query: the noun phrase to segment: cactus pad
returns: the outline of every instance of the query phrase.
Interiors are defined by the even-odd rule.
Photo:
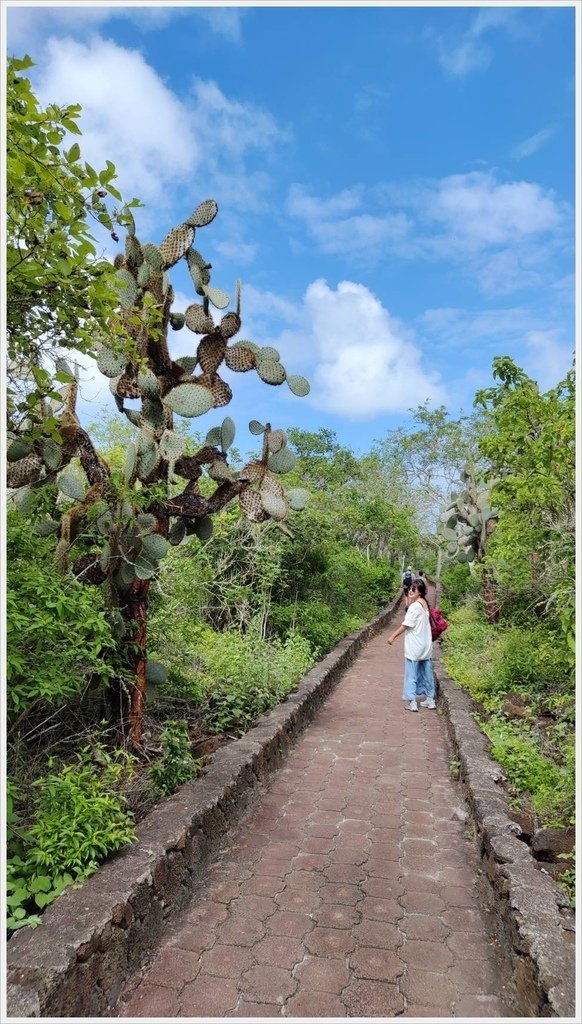
[[[223,460],[217,459],[212,463],[208,472],[212,480],[219,481],[232,481],[232,472]]]
[[[104,346],[99,346],[96,356],[97,365],[101,373],[105,376],[111,378],[119,377],[124,371],[128,361],[127,355],[114,352]]]
[[[263,433],[266,429],[266,427],[256,420],[251,420],[249,424],[249,431],[254,435],[259,435]]]
[[[209,540],[213,532],[213,525],[212,520],[208,515],[199,519],[196,519],[194,523],[194,530],[199,539],[203,541]]]
[[[168,538],[171,545],[176,546],[180,544],[186,535],[186,526],[183,519],[176,519],[170,527]]]
[[[241,320],[239,314],[232,312],[228,312],[221,320],[219,329],[222,336],[227,341],[239,332],[241,325]]]
[[[200,304],[192,304],[187,307],[184,316],[185,325],[194,333],[201,334],[207,334],[215,331],[215,326],[211,316],[205,312],[204,307]]]
[[[42,459],[47,469],[53,472],[60,466],[60,462],[63,457],[63,449],[50,437],[43,437],[40,443],[40,448]]]
[[[185,417],[193,417],[202,415],[210,410],[214,403],[214,396],[210,389],[197,383],[183,383],[172,389],[164,398],[165,404],[173,411]]]
[[[145,260],[151,268],[155,271],[161,272],[164,268],[164,260],[161,251],[155,244],[149,242],[142,245],[142,251]]]
[[[204,375],[199,379],[200,383],[209,388],[213,397],[213,408],[220,408],[229,404],[232,399],[233,395],[232,391],[229,385],[225,382],[216,374],[212,375]]]
[[[185,324],[185,313],[170,313],[169,323],[173,330],[179,330],[183,328]]]
[[[252,522],[260,522],[265,520],[268,516],[263,507],[261,496],[258,492],[248,489],[240,494],[239,499],[241,509],[246,518]]]
[[[160,245],[160,252],[162,257],[164,269],[168,269],[175,265],[185,254],[190,246],[194,236],[193,227],[186,224],[182,224],[171,230]]]
[[[310,386],[308,381],[303,376],[297,375],[287,375],[287,383],[292,393],[299,397],[304,397],[308,395],[310,391]]]
[[[229,303],[229,295],[220,289],[215,288],[203,283],[203,293],[216,308],[223,309],[227,307]]]
[[[143,395],[147,395],[151,397],[155,397],[159,396],[160,390],[160,386],[157,377],[148,367],[138,373],[137,383]]]
[[[159,445],[160,453],[164,458],[172,461],[178,459],[184,454],[186,443],[186,437],[171,430],[165,430],[160,440]]]
[[[216,446],[220,445],[221,441],[221,427],[212,427],[208,432],[205,439],[205,445],[212,446]]]
[[[218,204],[212,199],[207,199],[200,203],[189,217],[185,223],[195,228],[209,225],[216,216],[218,212]]]
[[[235,424],[231,417],[226,416],[220,428],[220,442],[223,452],[225,452],[230,448],[234,441],[236,433],[236,429]]]
[[[226,344],[219,333],[205,336],[198,345],[197,352],[198,362],[204,374],[214,374],[222,362],[226,351]]]
[[[265,346],[260,349],[259,362],[266,361],[272,361],[276,362],[280,361],[280,354],[278,350],[271,346]]]
[[[273,385],[278,385],[284,382],[286,378],[286,372],[284,368],[280,363],[273,360],[261,360],[257,367],[257,372],[260,378],[266,383]]]
[[[150,266],[147,262],[143,261],[138,269],[137,274],[137,282],[139,286],[144,287],[148,284],[149,280],[152,270]]]
[[[16,489],[33,482],[39,479],[43,466],[43,462],[40,456],[34,453],[31,453],[23,459],[7,464],[7,487]]]
[[[86,487],[76,474],[67,468],[60,475],[57,480],[58,487],[62,494],[72,499],[77,502],[83,501],[86,494]]]
[[[115,283],[118,290],[120,304],[122,308],[127,310],[132,308],[138,297],[138,287],[135,278],[129,270],[122,268],[116,271],[115,279]]]
[[[285,447],[279,451],[270,455],[268,461],[268,467],[273,473],[283,474],[289,472],[295,467],[297,460],[296,456],[289,448]]]
[[[161,459],[157,446],[149,449],[139,456],[137,467],[137,475],[142,482],[148,481],[158,467]]]
[[[283,497],[275,494],[268,490],[261,488],[260,495],[263,508],[270,518],[281,521],[288,518],[288,508],[286,502]]]
[[[141,535],[146,535],[153,532],[157,523],[156,516],[151,513],[139,513],[136,518],[136,523],[139,529]]]
[[[309,492],[302,488],[291,488],[286,491],[286,498],[290,508],[296,511],[299,511],[305,508],[309,498]]]
[[[125,245],[126,266],[132,270],[135,270],[143,264],[144,260],[144,256],[142,248],[137,238],[133,235],[127,234]]]
[[[256,356],[250,349],[243,346],[236,345],[231,347],[227,347],[224,356],[224,360],[227,367],[236,372],[247,372],[256,366]]]
[[[270,451],[274,453],[280,451],[287,443],[287,436],[284,430],[278,429],[269,432],[268,439],[268,447]]]
[[[113,394],[121,398],[125,398],[129,399],[141,397],[141,391],[134,376],[124,372],[120,377],[110,379],[110,389]]]
[[[158,561],[164,557],[167,552],[169,545],[167,540],[158,533],[152,533],[143,537],[143,553],[150,561]]]
[[[9,442],[7,450],[7,462],[16,462],[24,458],[31,453],[32,447],[30,443],[24,441],[19,438],[15,438]]]
[[[244,466],[241,470],[239,476],[240,480],[247,480],[253,483],[262,481],[267,469],[262,462],[254,461]]]

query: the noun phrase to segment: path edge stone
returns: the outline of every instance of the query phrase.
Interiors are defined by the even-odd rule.
[[[470,817],[476,831],[483,872],[490,886],[490,904],[495,917],[496,931],[511,968],[518,1009],[525,1017],[553,1016],[576,1020],[575,917],[565,894],[549,875],[540,870],[529,846],[519,838],[522,830],[511,816],[508,796],[503,786],[505,779],[500,765],[488,754],[488,740],[475,721],[478,706],[464,690],[448,676],[437,652],[434,663],[440,703],[443,709],[450,741],[459,766],[459,776],[468,804]]]
[[[401,591],[374,619],[339,642],[333,650],[304,676],[288,698],[265,715],[243,737],[216,750],[202,776],[182,786],[161,803],[136,827],[136,841],[108,860],[77,889],[67,889],[45,912],[38,930],[25,929],[14,934],[7,945],[6,1018],[104,1016],[115,1005],[127,980],[141,966],[153,944],[161,937],[169,919],[187,904],[193,885],[200,882],[223,845],[228,829],[238,822],[261,790],[261,783],[282,764],[288,752],[367,641],[387,627],[402,599]]]

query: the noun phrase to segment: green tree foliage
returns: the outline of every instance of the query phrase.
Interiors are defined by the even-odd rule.
[[[412,411],[411,425],[397,428],[376,443],[376,450],[389,474],[407,491],[418,518],[419,525],[425,533],[432,534],[439,511],[452,491],[459,489],[463,471],[468,467],[478,468],[480,461],[476,440],[477,416],[464,416],[452,420],[444,405],[432,410],[426,402]]]
[[[55,422],[50,413],[50,398],[59,401],[58,385],[71,379],[58,361],[59,351],[92,352],[96,332],[102,336],[119,300],[112,285],[113,267],[100,256],[91,230],[91,222],[113,232],[114,220],[123,219],[121,215],[107,210],[106,197],[122,200],[114,185],[117,170],[109,160],[105,168],[98,171],[81,159],[80,145],[76,141],[65,150],[66,135],[79,136],[80,105],[40,107],[28,79],[22,73],[34,65],[29,57],[8,60],[6,122],[6,249],[8,388],[9,426],[32,437],[54,432]]]
[[[494,375],[499,384],[477,393],[476,402],[486,412],[479,440],[480,449],[489,466],[489,476],[497,481],[492,488],[491,498],[500,511],[498,527],[491,540],[489,559],[496,576],[504,585],[513,602],[517,597],[550,615],[561,617],[569,642],[573,644],[575,522],[575,381],[573,368],[556,387],[545,393],[508,357],[494,360]]]

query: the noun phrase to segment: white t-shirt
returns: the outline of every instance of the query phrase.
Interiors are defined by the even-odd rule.
[[[405,658],[414,661],[423,661],[429,659],[432,653],[432,638],[429,615],[424,606],[417,600],[408,607],[403,623],[407,628],[405,632],[404,648]]]

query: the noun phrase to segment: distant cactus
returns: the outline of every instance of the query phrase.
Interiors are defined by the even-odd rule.
[[[212,515],[238,496],[242,513],[252,522],[287,520],[290,510],[303,508],[308,494],[297,487],[286,493],[279,477],[292,469],[297,459],[288,447],[285,433],[252,420],[251,433],[263,435],[262,457],[235,474],[227,464],[227,453],[235,438],[235,425],[229,416],[209,431],[204,446],[194,455],[185,453],[184,438],[173,430],[173,414],[193,418],[229,404],[233,393],[219,372],[223,363],[234,372],[254,370],[269,385],[287,382],[294,395],[305,396],[310,388],[304,377],[288,376],[277,351],[250,341],[230,342],[241,329],[240,289],[237,285],[236,309],[225,314],[216,326],[209,308],[224,309],[230,304],[226,293],[210,286],[211,265],[192,246],[197,229],[211,223],[219,210],[212,199],[203,201],[186,221],[171,230],[159,246],[138,241],[132,213],[126,209],[125,255],[115,256],[114,265],[120,308],[110,327],[119,344],[98,340],[95,357],[100,371],[108,377],[118,410],[137,428],[135,441],[127,447],[122,484],[115,480],[79,422],[75,410],[78,385],[70,384],[59,419],[60,446],[48,437],[26,445],[16,435],[8,439],[8,487],[19,490],[56,481],[62,500],[70,499],[59,524],[45,518],[38,521],[39,532],[59,531],[56,562],[61,570],[67,567],[69,552],[90,509],[102,541],[101,550],[79,556],[71,569],[82,583],[104,585],[115,626],[128,640],[126,650],[136,651],[131,669],[136,674],[129,716],[132,743],[139,747],[147,668],[146,635],[149,584],[170,544],[178,544],[191,532],[206,540],[212,533]],[[172,312],[174,293],[167,271],[185,258],[199,301],[191,304],[184,313]],[[181,330],[184,326],[202,338],[194,342],[192,355],[173,361],[168,348],[168,329]],[[205,467],[217,486],[211,496],[202,495],[198,482]],[[66,466],[78,456],[87,484]],[[170,497],[169,485],[186,482],[181,493]],[[141,409],[125,407],[126,399],[141,399]],[[152,487],[152,499],[144,501],[143,487]]]
[[[497,526],[498,511],[491,506],[490,493],[494,483],[484,485],[467,469],[460,475],[465,488],[460,493],[451,495],[450,503],[441,514],[437,531],[446,543],[446,553],[449,560],[461,563],[480,563],[484,561],[489,538]],[[483,572],[483,589],[488,619],[492,622],[497,620],[498,614],[494,582],[486,568]]]
[[[438,531],[447,543],[447,554],[450,560],[461,562],[481,561],[486,553],[488,539],[495,528],[498,515],[497,510],[491,507],[490,497],[491,485],[485,486],[479,483],[469,471],[465,470],[462,475],[462,481],[465,485],[464,490],[457,494],[452,494],[450,503],[441,514]]]

